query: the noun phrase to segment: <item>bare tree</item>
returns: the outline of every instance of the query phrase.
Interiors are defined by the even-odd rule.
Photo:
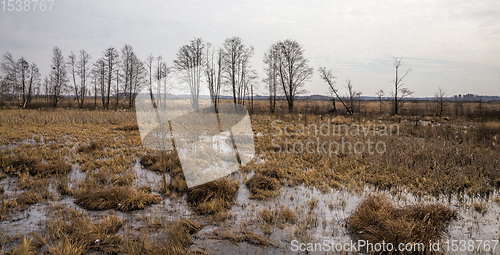
[[[19,103],[20,107],[25,108],[27,103],[27,86],[29,78],[29,63],[23,58],[25,57],[21,57],[18,61],[17,63],[18,79],[20,87],[20,94],[19,99],[20,99]]]
[[[92,82],[93,86],[94,104],[94,108],[97,107],[97,99],[98,93],[100,86],[100,74],[99,69],[100,65],[99,64],[99,60],[95,63],[94,63],[93,67],[91,70]]]
[[[146,67],[145,69],[144,64],[132,51],[131,58],[131,73],[129,91],[128,95],[129,97],[129,106],[131,109],[135,101],[135,99],[137,95],[145,84]]]
[[[404,102],[404,98],[413,94],[414,93],[404,86],[403,80],[411,70],[412,69],[407,70],[404,75],[400,76],[398,76],[398,72],[399,68],[402,64],[402,58],[394,58],[395,74],[395,78],[394,83],[395,87],[394,92],[392,92],[393,97],[394,95],[394,114],[398,114],[400,108],[403,106]]]
[[[152,102],[154,100],[153,95],[152,81],[153,73],[153,65],[154,57],[151,53],[146,59],[145,61],[147,74],[148,74],[148,82],[149,88],[148,88]]]
[[[67,75],[66,68],[63,56],[61,50],[57,46],[53,48],[52,64],[51,66],[52,70],[51,74],[52,84],[53,88],[52,88],[54,103],[54,107],[58,107],[59,103],[60,97],[66,88],[67,79]]]
[[[106,91],[106,101],[104,105],[104,109],[109,109],[110,95],[111,91],[111,87],[112,81],[115,75],[115,69],[118,68],[119,55],[117,51],[114,47],[109,47],[103,52],[104,54],[103,61],[105,62],[106,66],[106,79],[107,87],[105,93]]]
[[[252,72],[249,61],[250,57],[254,54],[254,46],[247,47],[243,45],[239,37],[233,37],[225,40],[222,48],[224,69],[225,76],[231,88],[230,91],[233,97],[233,103],[243,103],[244,98],[247,94],[248,90],[248,85],[251,79],[250,74]]]
[[[383,103],[384,91],[381,89],[377,91],[376,94],[380,104],[380,113],[382,113],[383,109]]]
[[[106,63],[103,58],[99,58],[94,64],[92,72],[93,72],[95,82],[94,84],[95,94],[95,98],[96,100],[98,93],[100,96],[103,108],[107,107],[106,106],[106,79],[107,67]]]
[[[266,74],[266,78],[263,79],[263,82],[267,84],[267,88],[269,93],[269,101],[270,113],[274,113],[276,107],[277,91],[278,83],[277,79],[278,75],[277,60],[277,53],[280,49],[277,49],[277,45],[274,45],[264,53],[264,62],[265,66],[264,70]]]
[[[304,55],[304,51],[302,47],[298,42],[288,39],[287,40],[278,42],[275,47],[278,49],[277,61],[278,73],[278,77],[284,94],[288,102],[289,112],[293,111],[294,102],[297,95],[304,94],[308,91],[303,88],[306,81],[311,79],[313,72],[313,68],[309,67],[308,62]]]
[[[174,66],[177,71],[182,75],[184,80],[188,84],[190,92],[191,105],[195,111],[199,111],[199,96],[201,84],[201,78],[203,71],[205,58],[204,56],[206,45],[201,38],[196,38],[191,40],[190,44],[182,46],[176,54],[177,58],[174,62]]]
[[[157,88],[156,86],[157,94],[157,99],[156,103],[164,107],[166,106],[166,100],[168,88],[168,84],[167,84],[169,77],[170,79],[171,68],[167,66],[166,62],[164,61],[163,60],[162,56],[158,56],[160,57],[157,57],[157,61],[156,70],[154,75],[156,80],[157,80]]]
[[[441,117],[443,113],[445,105],[445,98],[446,92],[440,87],[438,87],[438,91],[436,92],[435,92],[434,96],[436,99],[436,109],[438,113],[438,116]]]
[[[91,69],[90,62],[91,57],[86,51],[82,49],[80,52],[79,57],[77,63],[78,72],[77,73],[80,78],[80,95],[79,108],[82,108],[84,103],[85,98],[87,93],[87,79],[89,78]]]
[[[30,106],[34,92],[39,89],[40,83],[40,79],[41,75],[40,75],[38,66],[34,63],[30,63],[32,64],[29,67],[29,76],[27,94],[27,102],[22,105],[24,109],[25,108],[27,103],[28,106]]]
[[[207,44],[205,57],[206,57],[205,65],[206,63],[205,74],[207,78],[207,83],[211,99],[215,109],[217,110],[218,108],[220,94],[221,92],[222,82],[221,78],[223,69],[223,54],[222,49],[218,49],[216,54],[214,49],[208,42]]]
[[[76,79],[77,73],[77,60],[76,56],[72,51],[71,53],[68,57],[67,66],[69,70],[73,82],[73,86],[75,95],[78,105],[80,105],[80,89]]]
[[[46,76],[45,76],[43,84],[44,89],[45,103],[48,104],[49,95],[51,95],[52,94],[50,90],[51,89],[51,85],[48,77]]]
[[[329,86],[330,91],[335,95],[345,108],[349,114],[353,114],[353,112],[351,110],[345,103],[339,95],[338,92],[337,88],[335,87],[335,83],[334,79],[336,78],[333,74],[331,70],[329,70],[327,71],[325,67],[320,67],[319,70],[321,78],[326,82]]]
[[[350,112],[353,113],[355,112],[354,105],[355,107],[355,103],[354,101],[357,96],[360,101],[361,92],[355,90],[351,82],[351,80],[347,79],[346,80],[346,87],[348,91],[348,95]],[[361,109],[358,110],[361,111]]]

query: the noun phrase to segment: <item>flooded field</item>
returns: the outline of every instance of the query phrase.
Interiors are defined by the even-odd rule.
[[[436,230],[436,236],[419,242],[439,241],[444,250],[446,240],[489,241],[493,244],[499,240],[500,218],[499,128],[499,122],[477,123],[462,119],[449,120],[439,119],[417,121],[391,116],[360,119],[342,116],[314,115],[251,115],[255,144],[255,158],[238,171],[218,180],[192,188],[187,187],[176,150],[164,153],[143,148],[132,111],[84,111],[72,110],[38,111],[3,110],[0,118],[1,218],[0,222],[2,253],[30,251],[34,253],[61,254],[311,254],[296,248],[299,243],[348,243],[366,239],[375,243],[378,238],[392,238],[401,242],[417,242],[418,233],[403,228],[407,222],[423,222],[422,231]],[[381,199],[393,216],[399,213],[411,216],[386,220],[394,223],[393,230],[409,234],[405,236],[384,236],[380,229],[358,229],[352,224],[365,203],[374,198]],[[373,145],[384,143],[384,153],[331,151],[332,144],[367,142],[369,138]],[[370,132],[321,135],[323,123],[363,127]],[[383,136],[380,130],[389,125],[398,125],[397,133]],[[499,249],[488,252],[476,247],[468,254],[498,254]],[[214,150],[230,151],[226,144],[216,142]],[[425,212],[421,219],[410,215],[412,210]],[[302,127],[320,127],[316,134]],[[373,211],[373,222],[381,211]],[[333,253],[323,250],[312,254]],[[319,151],[324,144],[330,150]]]

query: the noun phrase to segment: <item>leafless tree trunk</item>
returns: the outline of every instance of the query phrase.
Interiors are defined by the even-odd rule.
[[[355,112],[354,105],[355,107],[354,100],[356,97],[360,97],[361,93],[362,92],[354,90],[353,86],[350,80],[348,79],[346,79],[346,86],[345,86],[348,90],[348,95],[350,112],[354,113]]]
[[[31,106],[32,96],[35,90],[38,90],[39,92],[40,76],[39,69],[35,63],[32,63],[29,68],[29,80],[27,98],[27,102],[28,106]]]
[[[334,79],[336,78],[330,70],[327,71],[325,67],[320,67],[319,70],[321,78],[325,81],[326,81],[329,86],[330,91],[335,94],[335,95],[339,100],[345,108],[349,114],[353,114],[353,112],[351,110],[345,103],[339,95],[338,92],[337,88],[335,87],[335,83]]]
[[[394,82],[395,88],[394,92],[392,93],[394,97],[394,114],[398,115],[400,109],[404,103],[404,98],[413,94],[414,93],[404,86],[403,80],[411,70],[411,69],[407,70],[405,74],[404,75],[399,77],[398,75],[398,71],[401,64],[402,58],[395,58],[394,64],[395,68],[395,78]]]
[[[18,60],[17,65],[17,69],[19,73],[20,85],[21,91],[20,89],[21,94],[20,99],[21,99],[19,103],[20,107],[25,108],[27,104],[27,81],[29,78],[29,65],[27,61],[22,57]]]
[[[77,63],[76,56],[72,51],[68,58],[67,66],[69,70],[73,82],[73,86],[75,95],[78,105],[80,105],[80,93],[79,95],[80,89],[76,81],[77,69]]]
[[[277,63],[277,53],[279,50],[276,45],[273,45],[264,55],[265,72],[267,77],[263,80],[268,86],[269,98],[269,102],[270,112],[274,114],[276,106],[277,88],[277,83],[278,85],[277,78],[278,74]]]
[[[146,65],[146,69],[148,73],[149,78],[148,81],[149,88],[148,88],[152,102],[153,102],[154,99],[153,94],[152,83],[153,69],[153,65],[154,57],[151,53],[146,59],[145,61]]]
[[[217,53],[216,55],[215,50],[208,42],[207,44],[205,57],[206,57],[205,65],[206,63],[205,74],[207,78],[207,83],[211,99],[213,104],[216,111],[218,110],[218,105],[220,93],[221,85],[221,75],[223,67],[222,63],[223,59],[223,54],[222,49],[218,49]]]
[[[376,94],[380,104],[380,113],[382,113],[383,109],[383,103],[384,91],[381,89],[377,91]]]
[[[87,78],[89,77],[90,73],[90,56],[84,49],[80,50],[79,58],[77,64],[78,71],[77,73],[80,78],[80,97],[79,108],[83,108],[84,101],[87,93]]]
[[[111,47],[104,51],[104,57],[103,59],[106,64],[106,80],[107,84],[106,95],[106,101],[104,107],[105,109],[109,109],[110,98],[111,88],[111,84],[114,77],[114,72],[118,65],[119,56],[118,53],[115,48]]]

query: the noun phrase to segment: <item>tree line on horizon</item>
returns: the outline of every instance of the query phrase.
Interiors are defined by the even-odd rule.
[[[160,56],[155,56],[150,53],[143,61],[137,56],[132,46],[126,44],[123,48],[107,47],[96,61],[92,62],[92,57],[83,49],[76,54],[72,51],[66,58],[56,45],[53,49],[50,73],[42,79],[38,66],[34,62],[30,63],[22,56],[16,61],[10,52],[4,54],[0,69],[0,96],[4,98],[10,96],[16,97],[20,107],[25,108],[30,106],[34,97],[44,97],[47,104],[58,108],[60,99],[64,95],[72,95],[79,108],[83,108],[85,99],[93,97],[95,108],[98,104],[107,110],[111,104],[133,107],[136,94],[146,89],[157,104],[165,104],[167,94],[174,89],[184,89],[189,92],[190,99],[193,110],[200,110],[198,101],[202,84],[208,88],[212,102],[216,108],[223,93],[230,95],[234,103],[248,104],[252,111],[254,93],[259,84],[257,72],[250,64],[250,60],[254,53],[254,47],[244,45],[239,37],[232,37],[225,40],[222,46],[217,48],[199,38],[195,38],[187,44],[180,47],[171,66]],[[305,83],[311,80],[314,70],[305,56],[303,47],[296,41],[288,39],[273,44],[265,51],[263,60],[265,77],[259,81],[265,84],[268,95],[270,112],[275,112],[276,102],[279,97],[286,99],[289,112],[293,111],[295,101],[297,96],[307,93]],[[318,71],[321,77],[327,84],[332,95],[333,111],[337,110],[334,102],[339,101],[349,115],[355,113],[355,100],[361,96],[361,92],[356,90],[348,78],[346,82],[347,96],[341,96],[337,87],[333,73],[325,67],[319,67]],[[394,64],[396,72],[394,83],[394,90],[390,92],[393,99],[392,113],[396,114],[403,105],[404,99],[414,93],[404,86],[403,80],[410,70],[402,75],[398,73],[402,58],[395,58]],[[180,85],[173,85],[168,81],[174,77],[180,80]],[[383,89],[376,92],[382,106]]]

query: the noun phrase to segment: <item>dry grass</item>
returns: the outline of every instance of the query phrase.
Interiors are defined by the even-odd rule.
[[[237,182],[228,178],[222,178],[205,184],[196,186],[191,188],[187,190],[187,201],[194,209],[197,213],[202,214],[213,214],[217,212],[222,212],[230,208],[236,196],[239,186]]]
[[[249,190],[251,194],[250,199],[266,199],[271,197],[277,195],[281,185],[275,178],[260,174],[255,174],[250,178],[246,181],[246,185]]]
[[[36,192],[32,190],[28,191],[26,191],[18,195],[17,200],[16,198],[17,204],[23,205],[27,205],[36,204],[40,199]]]
[[[71,165],[59,159],[46,163],[42,161],[42,157],[38,156],[31,156],[24,154],[18,154],[15,156],[0,156],[0,165],[6,173],[11,175],[25,171],[29,172],[30,175],[35,176],[45,177],[53,175],[59,175],[68,173],[71,169]]]
[[[73,209],[59,208],[60,210],[55,211],[57,217],[54,219],[49,219],[46,224],[47,228],[47,235],[50,242],[49,249],[49,254],[70,254],[68,252],[76,254],[80,254],[87,253],[91,251],[100,251],[108,253],[118,252],[117,247],[122,240],[121,236],[116,234],[123,224],[123,221],[115,215],[109,215],[105,216],[98,222],[94,223],[88,216]]]
[[[397,244],[400,243],[427,243],[430,241],[436,242],[440,240],[447,228],[448,223],[457,217],[458,213],[440,204],[430,204],[424,205],[420,204],[412,205],[400,208],[395,206],[385,197],[381,195],[371,195],[361,202],[358,206],[346,220],[346,225],[349,231],[359,239],[368,240],[373,243],[382,242]]]
[[[166,239],[162,240],[153,240],[145,235],[138,238],[125,238],[120,245],[120,253],[125,254],[142,254],[146,255],[153,254],[172,254],[176,255],[195,254],[185,249],[193,243],[191,236],[197,232],[202,227],[195,221],[181,218],[172,223],[171,228],[165,233]]]
[[[114,186],[105,186],[99,185],[92,187],[82,187],[75,191],[75,196],[76,198],[75,203],[86,209],[93,210],[100,210],[115,209],[121,211],[143,210],[146,206],[159,203],[161,199],[159,195],[147,193],[141,190],[137,190],[135,187],[125,186],[116,187]]]
[[[23,237],[23,238],[20,244],[7,253],[7,254],[12,255],[27,255],[36,254],[35,246],[33,244],[31,239],[27,237]]]
[[[228,240],[238,244],[242,242],[248,242],[248,243],[260,246],[264,246],[275,245],[275,241],[271,239],[255,233],[254,232],[246,231],[241,231],[240,233],[236,233],[228,230],[222,230],[216,229],[218,230],[214,230],[213,235],[216,238],[224,240]]]
[[[174,149],[174,151],[170,151],[159,153],[149,153],[142,156],[140,161],[141,165],[148,169],[153,171],[164,172],[170,173],[177,170],[181,167],[180,161],[178,157],[177,153]]]

